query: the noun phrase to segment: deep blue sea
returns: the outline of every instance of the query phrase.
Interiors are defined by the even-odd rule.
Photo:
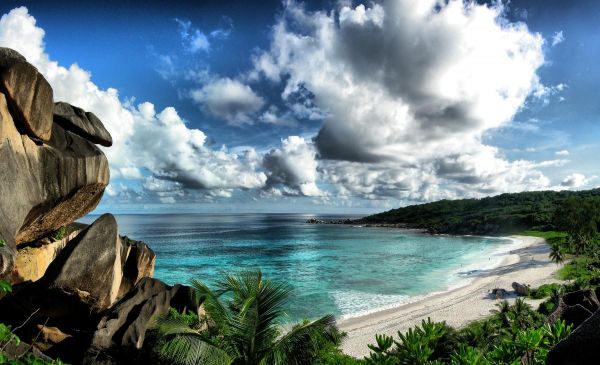
[[[492,266],[500,261],[503,253],[510,249],[511,241],[503,238],[434,236],[399,229],[307,224],[306,220],[313,217],[326,218],[332,217],[298,214],[172,214],[168,215],[117,215],[120,233],[134,239],[146,241],[156,254],[155,277],[170,283],[186,283],[193,277],[211,284],[224,272],[260,268],[269,278],[290,283],[294,288],[288,311],[290,322],[331,313],[341,318],[354,316],[400,305],[421,296],[450,289],[465,283],[471,271]],[[89,223],[98,217],[89,216],[82,220]]]

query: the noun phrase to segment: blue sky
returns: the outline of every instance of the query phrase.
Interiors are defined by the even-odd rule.
[[[446,198],[477,197],[515,191],[549,189],[587,189],[599,186],[600,129],[596,62],[600,57],[600,38],[595,30],[600,19],[600,4],[594,1],[513,1],[501,4],[423,1],[419,4],[405,0],[374,2],[191,1],[174,4],[129,1],[73,2],[8,1],[1,3],[0,45],[16,48],[44,73],[54,88],[56,97],[99,114],[115,140],[115,146],[105,150],[111,165],[111,184],[97,211],[136,212],[184,211],[371,212],[402,205]]]

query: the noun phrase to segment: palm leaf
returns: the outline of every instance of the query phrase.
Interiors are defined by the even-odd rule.
[[[317,320],[304,324],[296,326],[273,344],[273,346],[269,352],[262,360],[261,364],[278,365],[291,365],[299,363],[303,355],[302,351],[298,351],[298,349],[309,347],[317,351],[319,345],[316,340],[317,334],[334,341],[336,340],[335,327],[335,317],[332,315],[327,315]]]
[[[219,365],[228,365],[232,363],[231,357],[224,351],[216,347],[207,341],[196,331],[188,327],[187,323],[180,320],[164,318],[157,319],[156,327],[166,341],[160,351],[162,356],[178,364],[189,365],[196,364]]]

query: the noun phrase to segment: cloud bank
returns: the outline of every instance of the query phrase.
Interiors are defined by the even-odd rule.
[[[543,88],[536,71],[544,64],[543,37],[530,31],[524,23],[510,23],[504,18],[502,5],[489,6],[455,0],[445,4],[432,0],[420,1],[391,1],[373,5],[343,6],[336,12],[308,12],[299,4],[289,1],[281,19],[274,27],[270,49],[254,57],[255,72],[267,80],[285,82],[284,100],[302,87],[314,94],[316,104],[329,115],[314,140],[325,180],[338,186],[340,193],[358,194],[371,199],[391,197],[425,200],[464,195],[477,196],[501,192],[545,188],[549,180],[529,161],[508,161],[498,149],[482,142],[486,132],[507,125],[534,92]]]
[[[565,160],[541,161],[509,160],[500,149],[485,142],[488,134],[497,128],[510,126],[514,117],[530,99],[546,100],[567,85],[544,86],[536,73],[544,64],[544,39],[521,23],[510,23],[505,19],[502,5],[484,5],[456,0],[445,2],[399,0],[355,6],[342,5],[331,11],[308,11],[300,4],[289,1],[272,29],[270,47],[251,56],[255,68],[237,76],[221,77],[206,72],[187,75],[202,85],[184,94],[209,114],[233,126],[258,123],[291,127],[316,120],[323,124],[313,137],[292,135],[259,152],[252,148],[211,147],[204,131],[190,127],[172,106],[158,111],[152,103],[120,99],[117,89],[101,89],[92,82],[91,73],[74,64],[67,68],[52,60],[44,48],[44,32],[24,7],[14,9],[0,19],[0,45],[17,49],[44,74],[54,89],[55,97],[98,114],[114,138],[114,146],[105,150],[110,162],[113,181],[107,190],[107,196],[125,201],[158,201],[163,203],[232,197],[236,191],[250,191],[257,196],[301,196],[382,201],[416,202],[555,187],[540,169],[566,164]],[[190,54],[210,51],[212,39],[229,37],[227,29],[204,34],[186,21],[179,21],[182,42]],[[581,174],[572,174],[559,183],[564,188],[578,188],[591,181]],[[265,84],[280,86],[282,100],[272,101],[258,93]],[[173,59],[164,58],[164,77],[173,74]],[[569,155],[567,150],[555,153],[559,156]]]

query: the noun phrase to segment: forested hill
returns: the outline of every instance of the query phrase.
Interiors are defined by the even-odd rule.
[[[432,233],[467,234],[488,234],[513,233],[527,229],[547,230],[555,228],[557,211],[565,202],[574,200],[583,201],[600,199],[600,188],[584,191],[546,191],[513,193],[478,199],[445,200],[395,209],[363,218],[355,223],[372,224],[397,224],[412,228],[425,229]]]

